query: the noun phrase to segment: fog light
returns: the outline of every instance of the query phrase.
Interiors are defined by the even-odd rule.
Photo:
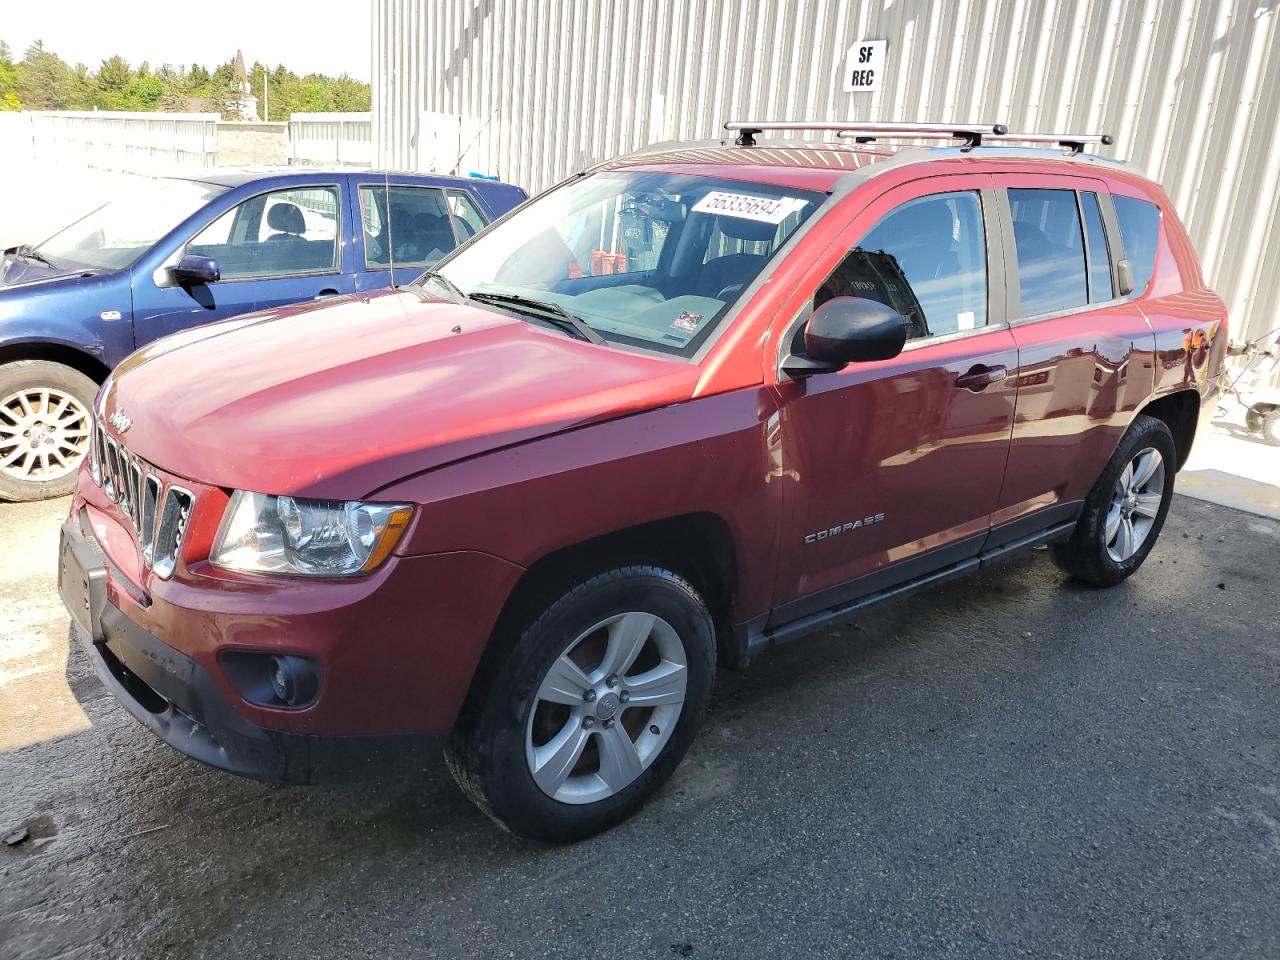
[[[320,688],[322,671],[318,662],[308,657],[294,654],[274,654],[264,651],[223,651],[219,658],[228,678],[245,700],[254,705],[271,708],[306,708],[314,703]]]
[[[269,662],[271,671],[270,680],[273,692],[276,698],[291,705],[295,703],[296,691],[296,684],[291,670],[285,659],[280,657],[272,657]]]

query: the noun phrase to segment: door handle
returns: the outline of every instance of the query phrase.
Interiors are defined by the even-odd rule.
[[[339,296],[339,291],[331,288],[327,288],[320,291],[313,299],[316,300],[321,300],[328,297]]]
[[[1004,380],[1008,375],[1007,367],[1003,365],[997,365],[987,366],[983,364],[976,364],[965,373],[960,375],[956,379],[955,384],[958,388],[967,389],[973,392],[980,392],[990,385]]]

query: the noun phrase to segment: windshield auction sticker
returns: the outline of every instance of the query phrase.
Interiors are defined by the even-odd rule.
[[[776,224],[780,223],[789,215],[803,208],[808,201],[793,197],[773,198],[725,192],[713,191],[705,195],[692,209],[694,211]]]

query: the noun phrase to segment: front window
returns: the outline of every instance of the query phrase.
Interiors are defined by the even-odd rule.
[[[147,178],[133,184],[122,193],[43,242],[36,249],[58,268],[88,270],[114,270],[128,267],[183,220],[225,191],[225,187],[185,180],[159,180]]]
[[[334,272],[338,269],[339,247],[339,190],[332,186],[310,186],[275,191],[251,197],[225,213],[193,238],[186,248],[186,253],[210,257],[218,261],[222,281]]]
[[[676,174],[608,172],[574,181],[528,204],[447,261],[439,272],[465,295],[511,295],[553,305],[581,319],[605,339],[689,357],[710,334],[775,253],[824,200],[824,194],[748,182]]]

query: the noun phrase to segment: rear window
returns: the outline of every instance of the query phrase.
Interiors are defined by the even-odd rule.
[[[1120,196],[1112,196],[1124,246],[1124,255],[1131,265],[1134,282],[1133,295],[1139,295],[1144,291],[1152,277],[1159,233],[1160,212],[1156,205],[1138,199]]]
[[[1087,304],[1089,300],[1085,256],[1080,216],[1074,191],[1049,189],[1009,189],[1008,194],[1011,208],[1018,263],[1021,310],[1021,316],[1035,316],[1069,309]]]

